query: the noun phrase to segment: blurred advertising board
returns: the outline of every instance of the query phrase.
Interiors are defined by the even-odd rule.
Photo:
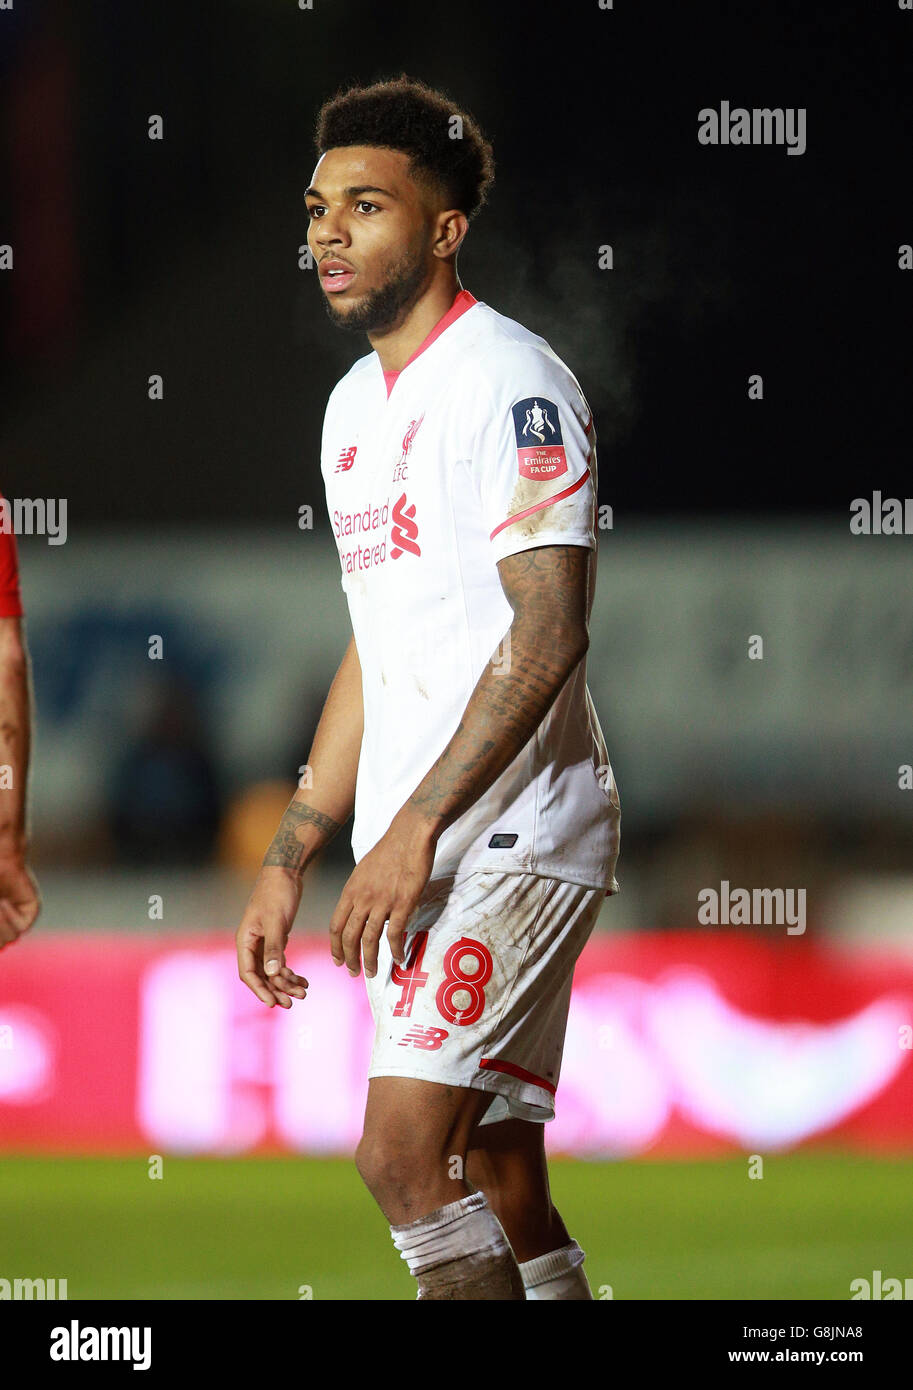
[[[779,1151],[824,1144],[876,1152],[913,1154],[913,960],[872,950],[842,951],[798,937],[777,941],[748,933],[689,930],[594,937],[578,963],[555,1119],[547,1128],[550,1151],[593,1157],[702,1156]],[[363,983],[334,968],[324,943],[304,935],[289,951],[289,964],[311,982],[308,997],[287,1012],[263,1007],[238,979],[233,947],[212,934],[170,939],[112,933],[41,933],[0,955],[0,1151],[351,1154],[359,1138],[373,1029]]]
[[[618,518],[615,530],[600,531],[597,590],[588,656],[588,682],[619,779],[627,825],[673,816],[697,803],[725,811],[804,806],[847,819],[907,814],[907,803],[898,787],[898,767],[908,762],[913,603],[907,552],[897,537],[853,535],[847,522],[795,524],[758,521],[749,533],[736,525],[649,525]],[[322,511],[313,531],[197,530],[74,533],[63,547],[23,543],[20,553],[40,731],[32,764],[33,820],[36,832],[74,833],[106,809],[106,785],[148,721],[150,700],[161,682],[178,678],[192,694],[221,775],[231,789],[306,761],[304,717],[318,714],[351,634],[335,544]]]

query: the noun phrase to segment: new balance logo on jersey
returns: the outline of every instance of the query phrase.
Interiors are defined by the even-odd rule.
[[[340,452],[337,464],[334,472],[338,473],[350,470],[355,460],[357,450],[357,446],[346,446]]]
[[[424,1050],[437,1050],[441,1048],[443,1042],[449,1035],[449,1031],[439,1028],[414,1025],[404,1036],[398,1045],[402,1047],[410,1046]]]
[[[391,530],[391,558],[398,558],[406,551],[418,556],[422,554],[416,541],[418,534],[418,526],[414,520],[415,512],[415,504],[405,507],[407,494],[403,493],[393,506],[393,524]]]
[[[566,472],[568,468],[557,405],[542,397],[524,399],[514,404],[512,409],[520,475],[533,480],[548,480]]]

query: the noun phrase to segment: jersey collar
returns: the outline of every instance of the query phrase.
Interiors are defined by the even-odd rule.
[[[401,373],[439,337],[449,326],[478,301],[469,291],[462,289],[457,294],[450,308],[434,327],[425,339],[410,357],[401,369],[383,372],[388,400],[395,383]]]

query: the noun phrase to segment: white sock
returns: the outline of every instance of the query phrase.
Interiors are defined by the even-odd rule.
[[[519,1265],[520,1271],[526,1291],[526,1300],[592,1300],[592,1294],[583,1269],[585,1254],[575,1240],[568,1245]]]
[[[418,1297],[443,1299],[504,1298],[523,1299],[522,1285],[516,1262],[503,1230],[482,1191],[477,1191],[404,1225],[390,1227],[393,1241],[419,1285]]]

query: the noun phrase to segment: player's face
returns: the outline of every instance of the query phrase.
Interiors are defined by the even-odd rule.
[[[409,157],[399,151],[365,146],[349,146],[331,149],[319,160],[305,195],[309,217],[308,244],[315,259],[327,310],[336,325],[354,330],[380,333],[398,327],[433,275],[432,233],[434,218],[421,191],[408,174]]]

